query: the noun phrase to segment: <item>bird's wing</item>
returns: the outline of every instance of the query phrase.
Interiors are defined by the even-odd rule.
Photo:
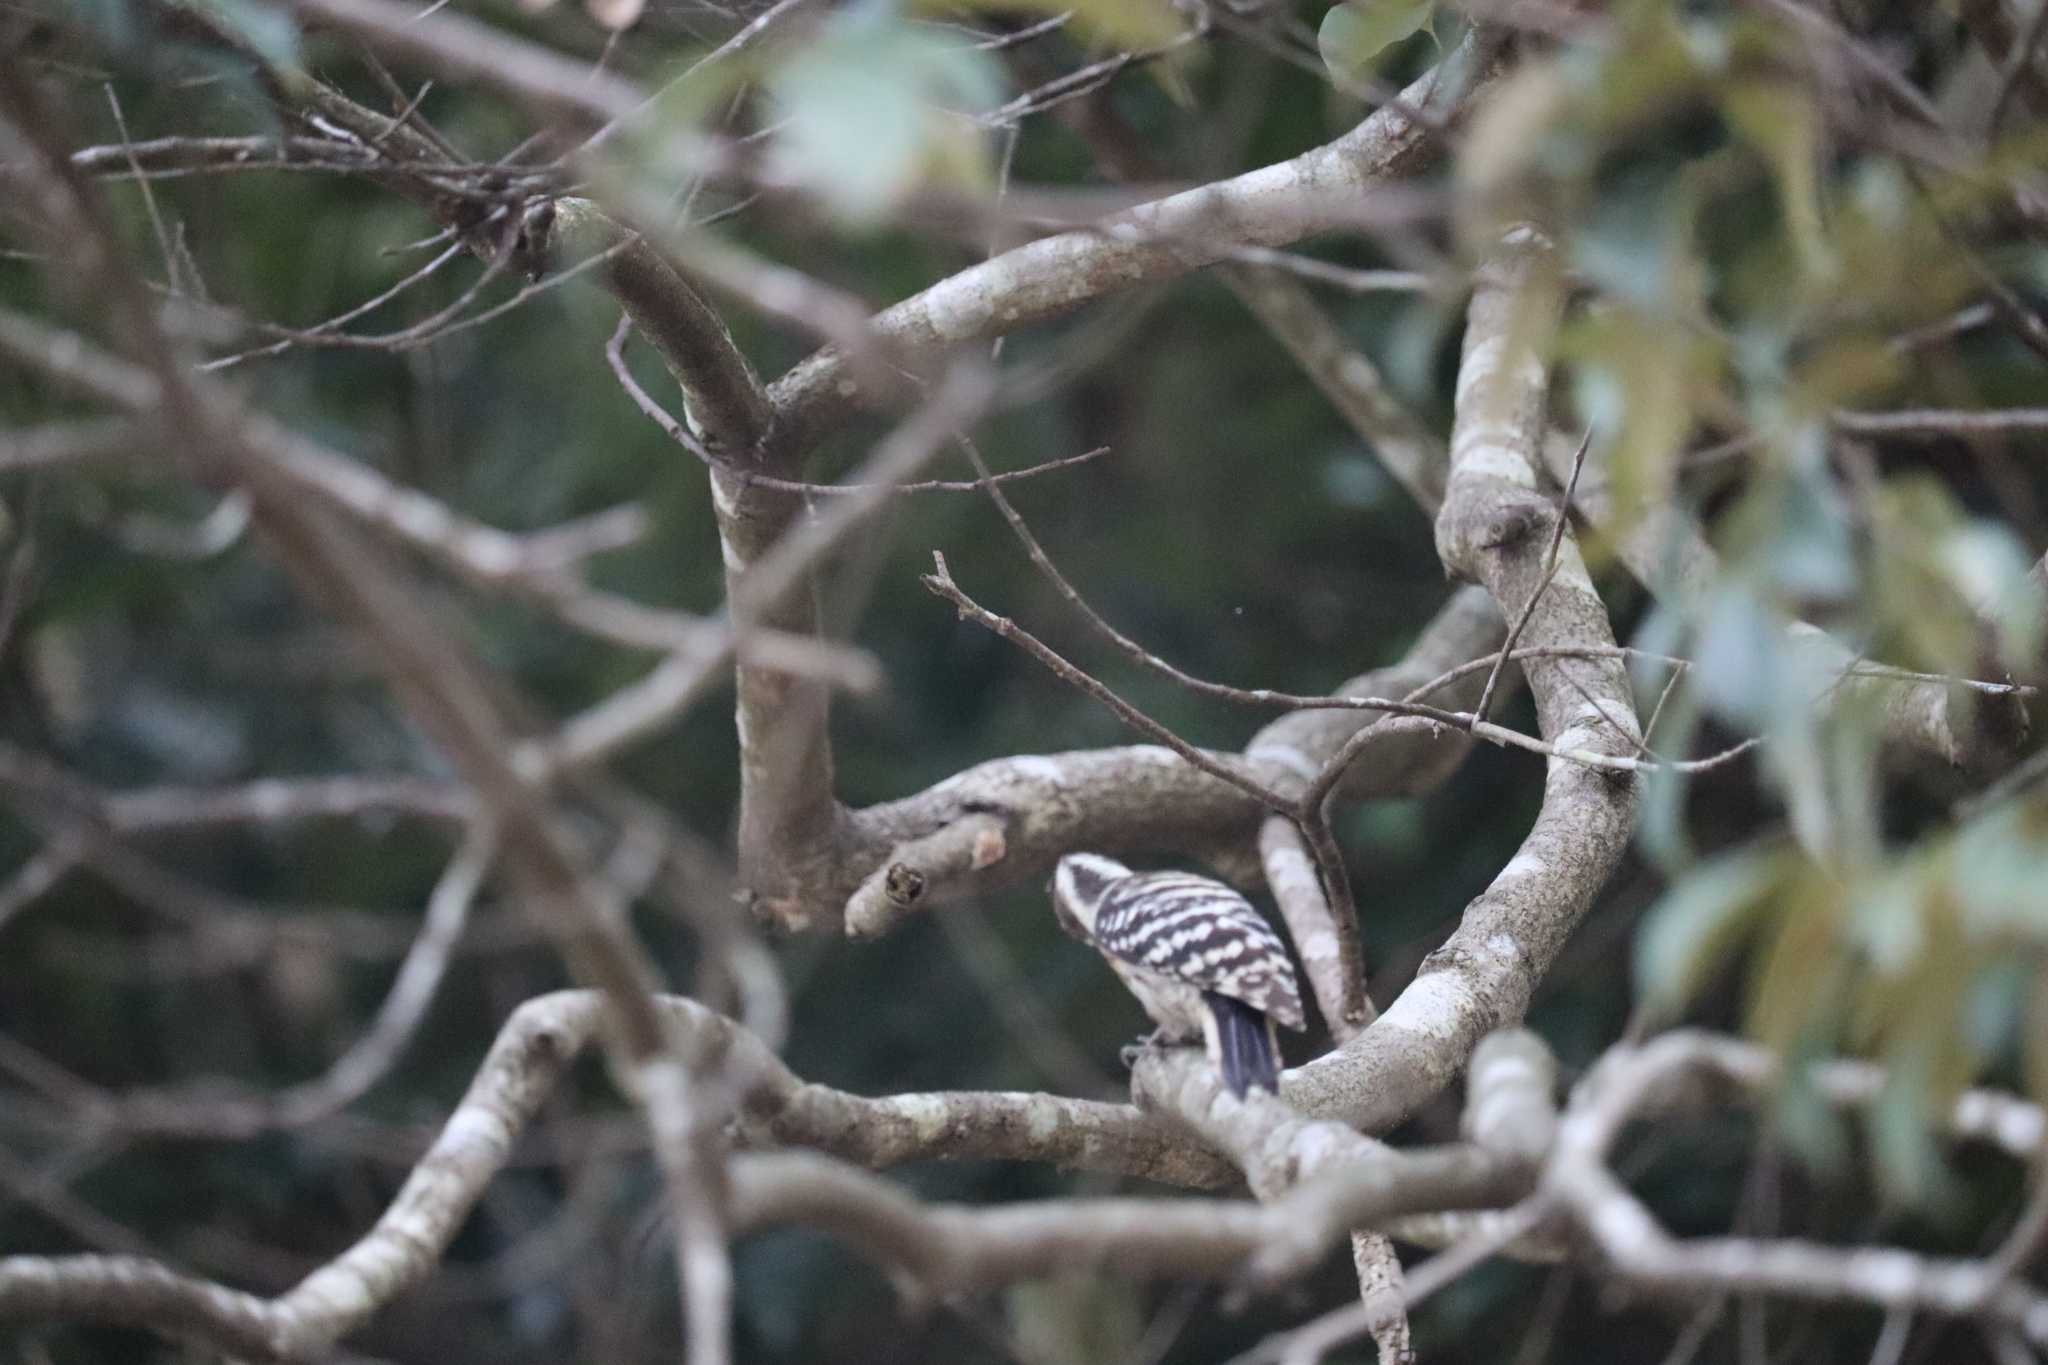
[[[1093,938],[1103,951],[1126,962],[1189,982],[1201,989],[1242,1001],[1295,1031],[1306,1028],[1294,967],[1276,932],[1245,898],[1216,880],[1181,872],[1135,873],[1111,886],[1097,915]]]

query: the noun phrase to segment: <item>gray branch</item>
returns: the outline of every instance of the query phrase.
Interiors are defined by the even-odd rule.
[[[1537,823],[1486,892],[1466,907],[1458,928],[1384,1014],[1351,1042],[1285,1077],[1283,1094],[1298,1108],[1377,1132],[1391,1127],[1450,1082],[1485,1033],[1520,1020],[1534,989],[1616,866],[1631,832],[1635,794],[1630,778],[1552,756]],[[1436,525],[1439,550],[1449,571],[1482,582],[1507,615],[1527,613],[1522,640],[1530,648],[1613,647],[1612,627],[1571,535],[1552,540],[1562,510],[1535,491],[1549,386],[1548,351],[1562,305],[1562,287],[1549,241],[1525,226],[1506,233],[1499,251],[1482,269],[1468,317],[1445,501]],[[1640,739],[1628,680],[1617,658],[1558,658],[1523,663],[1544,740],[1559,748],[1631,758]]]

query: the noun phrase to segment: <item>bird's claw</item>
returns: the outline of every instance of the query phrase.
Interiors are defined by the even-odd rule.
[[[1149,1052],[1161,1049],[1167,1045],[1162,1036],[1162,1031],[1156,1029],[1152,1032],[1141,1036],[1123,1047],[1120,1051],[1120,1060],[1127,1070],[1134,1069],[1141,1058]]]

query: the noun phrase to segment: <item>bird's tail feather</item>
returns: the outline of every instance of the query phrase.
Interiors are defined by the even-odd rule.
[[[1237,999],[1206,991],[1203,996],[1213,1018],[1218,1055],[1214,1059],[1226,1087],[1240,1099],[1254,1085],[1277,1095],[1280,1064],[1273,1028],[1264,1013]]]

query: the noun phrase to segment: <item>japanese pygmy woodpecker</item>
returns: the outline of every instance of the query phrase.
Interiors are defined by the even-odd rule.
[[[1137,872],[1101,854],[1075,853],[1059,861],[1050,888],[1058,921],[1068,934],[1098,949],[1158,1026],[1158,1040],[1190,1043],[1199,1037],[1226,1087],[1240,1099],[1253,1085],[1277,1094],[1280,1063],[1276,1022],[1298,1032],[1306,1026],[1294,969],[1278,936],[1245,898],[1217,880],[1178,871]]]

